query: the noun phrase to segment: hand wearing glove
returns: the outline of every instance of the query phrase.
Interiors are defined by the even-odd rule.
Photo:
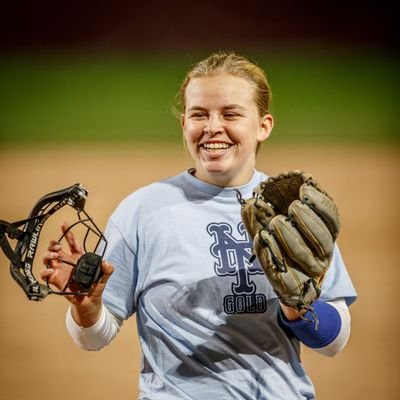
[[[334,246],[340,227],[338,210],[332,199],[309,174],[298,171],[291,171],[268,179],[257,186],[254,190],[253,197],[246,200],[240,197],[242,208],[242,218],[245,226],[253,241],[254,251],[268,279],[282,304],[300,310],[312,309],[311,305],[320,295],[322,282],[329,267],[333,254]]]

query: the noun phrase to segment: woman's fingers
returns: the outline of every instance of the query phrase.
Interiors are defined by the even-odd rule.
[[[43,256],[43,264],[47,266],[51,265],[53,261],[57,261],[59,257],[59,253],[54,251],[49,250],[45,252]]]
[[[90,291],[90,295],[94,297],[101,297],[106,285],[108,280],[114,271],[114,267],[108,262],[104,260],[103,259],[101,267],[103,274],[101,278],[97,283],[92,286],[92,290]]]
[[[76,261],[83,253],[82,247],[78,241],[70,228],[70,225],[65,222],[61,225],[61,229],[64,235],[64,239],[65,239],[68,245],[69,250],[71,254],[67,254],[67,253],[63,251],[63,246],[59,241],[53,240],[50,241],[47,248],[47,252],[44,254],[43,261],[46,266],[47,264],[53,260],[65,261],[66,262],[75,264]]]
[[[40,272],[40,276],[42,280],[47,280],[51,277],[54,272],[54,269],[50,268],[48,268],[41,271]]]
[[[51,265],[53,261],[53,260],[57,260],[61,256],[62,252],[62,245],[57,241],[53,240],[49,242],[47,250],[43,255],[43,264],[47,266],[53,266]]]
[[[73,230],[69,230],[70,227],[68,223],[64,222],[61,227],[62,231],[67,242],[70,250],[72,254],[82,254],[83,252],[82,248],[80,244],[75,237],[72,231]]]
[[[62,248],[62,244],[59,242],[55,240],[53,240],[49,242],[48,246],[48,250],[51,251],[56,252],[61,250]]]
[[[113,272],[114,272],[114,268],[112,264],[107,261],[103,260],[102,265],[102,270],[104,274],[104,276],[110,277]]]

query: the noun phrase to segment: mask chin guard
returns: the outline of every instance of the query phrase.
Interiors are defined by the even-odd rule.
[[[11,223],[0,220],[0,246],[5,255],[10,261],[10,271],[12,276],[24,291],[29,300],[40,301],[50,294],[67,295],[87,295],[93,283],[98,282],[102,276],[101,265],[107,242],[104,235],[84,209],[88,191],[78,183],[67,188],[47,194],[38,200],[27,219]],[[70,280],[62,291],[54,291],[48,284],[44,285],[38,282],[33,273],[33,263],[39,241],[40,232],[48,218],[65,206],[69,206],[77,210],[78,221],[71,225],[59,240],[61,240],[69,230],[79,224],[83,224],[87,230],[83,243],[84,253],[78,260],[76,264],[71,264],[73,268]],[[86,251],[86,242],[90,231],[98,237],[96,248],[103,242],[102,255]],[[18,242],[13,250],[8,238]],[[67,263],[65,260],[60,260]]]

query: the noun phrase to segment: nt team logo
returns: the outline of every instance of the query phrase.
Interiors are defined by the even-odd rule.
[[[251,264],[248,261],[251,256],[251,251],[252,243],[244,227],[243,223],[239,223],[237,227],[238,238],[233,237],[232,226],[226,223],[212,223],[207,226],[207,231],[214,241],[210,248],[211,253],[216,259],[214,266],[215,271],[218,276],[231,276],[234,280],[231,287],[232,294],[224,297],[224,310],[227,314],[250,313],[260,313],[265,312],[267,303],[265,294],[257,293],[257,288],[255,284],[251,279],[251,275],[264,274],[257,260]]]

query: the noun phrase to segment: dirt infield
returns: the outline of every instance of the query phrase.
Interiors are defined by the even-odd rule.
[[[398,205],[400,190],[399,182],[400,164],[398,148],[325,146],[317,148],[267,146],[260,153],[258,168],[271,174],[294,168],[310,171],[333,194],[341,212],[343,228],[338,242],[360,298],[352,307],[352,335],[348,345],[344,351],[333,359],[321,356],[307,349],[303,349],[303,360],[315,384],[319,400],[398,399],[400,395],[399,366],[399,320],[395,309],[400,278],[397,248],[400,237],[397,228],[400,218]],[[140,351],[137,340],[134,319],[127,321],[119,335],[111,345],[99,352],[86,352],[79,349],[72,343],[65,330],[64,317],[67,304],[61,297],[49,297],[42,303],[29,302],[9,274],[7,259],[0,253],[0,400],[36,400],[53,397],[59,400],[82,399],[135,399],[140,361]],[[122,198],[140,186],[174,174],[191,165],[188,156],[181,150],[143,148],[138,149],[131,145],[124,148],[99,148],[89,151],[85,146],[36,149],[0,149],[0,219],[12,221],[25,218],[36,200],[44,194],[80,182],[90,190],[87,208],[98,224],[104,228],[107,217]],[[45,232],[40,241],[47,242],[50,233]],[[35,271],[41,268],[38,256]]]

